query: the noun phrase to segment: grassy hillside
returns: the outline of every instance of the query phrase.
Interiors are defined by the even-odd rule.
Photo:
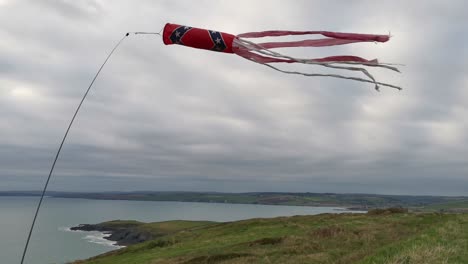
[[[100,225],[117,229],[134,229],[138,231],[147,232],[151,233],[157,236],[163,236],[185,230],[190,230],[211,225],[212,224],[216,224],[216,222],[204,221],[186,221],[178,220],[159,222],[149,223],[145,223],[132,220],[115,220],[101,223]]]
[[[311,216],[282,217],[269,219],[255,219],[217,224],[209,223],[205,225],[180,229],[168,227],[167,235],[156,240],[149,241],[86,260],[75,262],[75,264],[90,264],[183,263],[308,263],[402,263],[468,263],[468,214],[435,214],[393,213],[382,211],[366,214],[326,214]],[[174,225],[185,225],[180,220]],[[154,223],[155,227],[160,228],[160,224]],[[170,226],[171,222],[164,223]]]
[[[212,224],[216,224],[215,222],[203,221],[180,221],[178,220],[152,223],[145,223],[129,220],[117,220],[113,221],[110,221],[97,224],[83,224],[75,227],[71,227],[71,230],[92,231],[108,232],[111,234],[107,238],[112,241],[114,241],[119,245],[123,245],[125,246],[132,245],[155,239],[180,232],[184,230],[193,230],[200,227],[205,227]]]
[[[425,207],[426,210],[441,211],[463,212],[468,212],[468,201],[462,200],[464,201],[456,201],[441,203],[432,204]]]

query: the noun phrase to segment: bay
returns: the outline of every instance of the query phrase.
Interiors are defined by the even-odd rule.
[[[38,264],[65,263],[73,260],[86,258],[116,249],[110,242],[102,239],[102,235],[96,232],[76,232],[66,231],[69,227],[87,223],[92,224],[116,219],[149,222],[173,220],[204,220],[224,222],[254,218],[264,218],[280,216],[305,215],[311,215],[323,213],[333,213],[348,212],[341,208],[327,207],[283,206],[244,204],[201,203],[177,202],[133,201],[99,200],[56,198],[45,198],[33,233],[25,263],[30,264]],[[39,197],[0,197],[0,262],[11,264],[19,263],[27,235]]]

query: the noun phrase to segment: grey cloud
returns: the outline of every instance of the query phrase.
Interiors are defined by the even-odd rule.
[[[1,189],[39,189],[68,120],[96,70],[114,43],[127,31],[159,31],[165,21],[234,32],[278,29],[319,29],[384,33],[391,29],[394,36],[389,43],[375,45],[363,44],[324,49],[294,51],[302,57],[349,53],[404,64],[402,75],[375,70],[377,78],[405,86],[402,92],[385,89],[378,93],[369,85],[331,79],[284,75],[232,55],[213,53],[176,46],[165,46],[154,36],[129,36],[117,51],[99,77],[74,126],[58,164],[52,188],[71,190],[133,190],[149,188],[161,190],[378,192],[382,193],[467,194],[460,186],[468,184],[464,177],[468,171],[465,163],[468,125],[465,120],[467,92],[465,33],[464,1],[452,1],[450,5],[431,1],[423,5],[401,1],[363,1],[347,4],[337,1],[299,1],[292,3],[277,1],[229,1],[211,2],[171,1],[115,2],[87,1],[83,2],[50,0],[31,3],[24,1],[9,2],[0,9],[0,31],[5,37],[0,46],[0,167]]]
[[[79,18],[85,18],[89,19],[94,15],[102,14],[103,8],[99,1],[91,0],[79,1],[57,0],[43,0],[35,2],[44,8],[49,8],[53,9],[60,15],[66,18],[70,18],[70,17],[74,19]]]

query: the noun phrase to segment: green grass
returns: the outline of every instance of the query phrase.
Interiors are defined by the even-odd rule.
[[[104,225],[109,227],[118,228],[126,228],[140,226],[145,224],[145,223],[133,220],[112,220],[114,221],[109,221],[101,223],[101,225]]]
[[[160,237],[179,232],[186,230],[190,230],[203,227],[206,227],[210,225],[217,224],[216,222],[204,221],[186,221],[178,220],[159,222],[149,223],[145,223],[132,220],[116,220],[100,223],[99,225],[105,226],[109,228],[118,229],[131,229],[137,232],[145,232],[153,234],[155,236]]]
[[[468,201],[452,201],[454,202],[438,203],[429,205],[425,207],[428,210],[441,210],[460,209],[468,209]]]
[[[164,234],[172,234],[180,231],[187,230],[191,230],[202,227],[206,227],[210,225],[215,224],[215,222],[203,221],[191,221],[173,220],[175,221],[170,221],[150,223],[144,224],[139,226],[138,229],[144,231],[148,231],[153,233]]]
[[[468,214],[447,214],[427,213],[423,214],[405,213],[393,214],[385,211],[380,214],[326,214],[311,216],[282,217],[269,219],[255,219],[224,223],[207,222],[202,224],[196,222],[178,221],[144,224],[149,228],[166,231],[167,235],[159,239],[131,246],[83,261],[75,262],[82,264],[111,264],[200,263],[324,263],[361,263],[365,264],[382,263],[468,263]]]

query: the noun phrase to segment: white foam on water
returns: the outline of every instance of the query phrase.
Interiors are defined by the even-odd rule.
[[[83,239],[87,241],[92,243],[104,245],[109,246],[115,246],[120,247],[114,244],[116,243],[105,238],[109,236],[109,233],[105,233],[96,231],[90,231],[90,232],[81,239]]]
[[[91,231],[73,230],[72,231],[70,227],[59,227],[58,229],[59,231],[70,232],[79,233],[83,233],[87,234],[81,239],[87,240],[86,241],[91,243],[98,244],[111,247],[118,249],[120,248],[124,248],[126,246],[123,246],[117,245],[115,241],[111,241],[106,239],[111,233],[107,232]]]
[[[71,231],[71,227],[59,227],[58,229],[59,231],[70,232],[76,232],[72,230]]]

